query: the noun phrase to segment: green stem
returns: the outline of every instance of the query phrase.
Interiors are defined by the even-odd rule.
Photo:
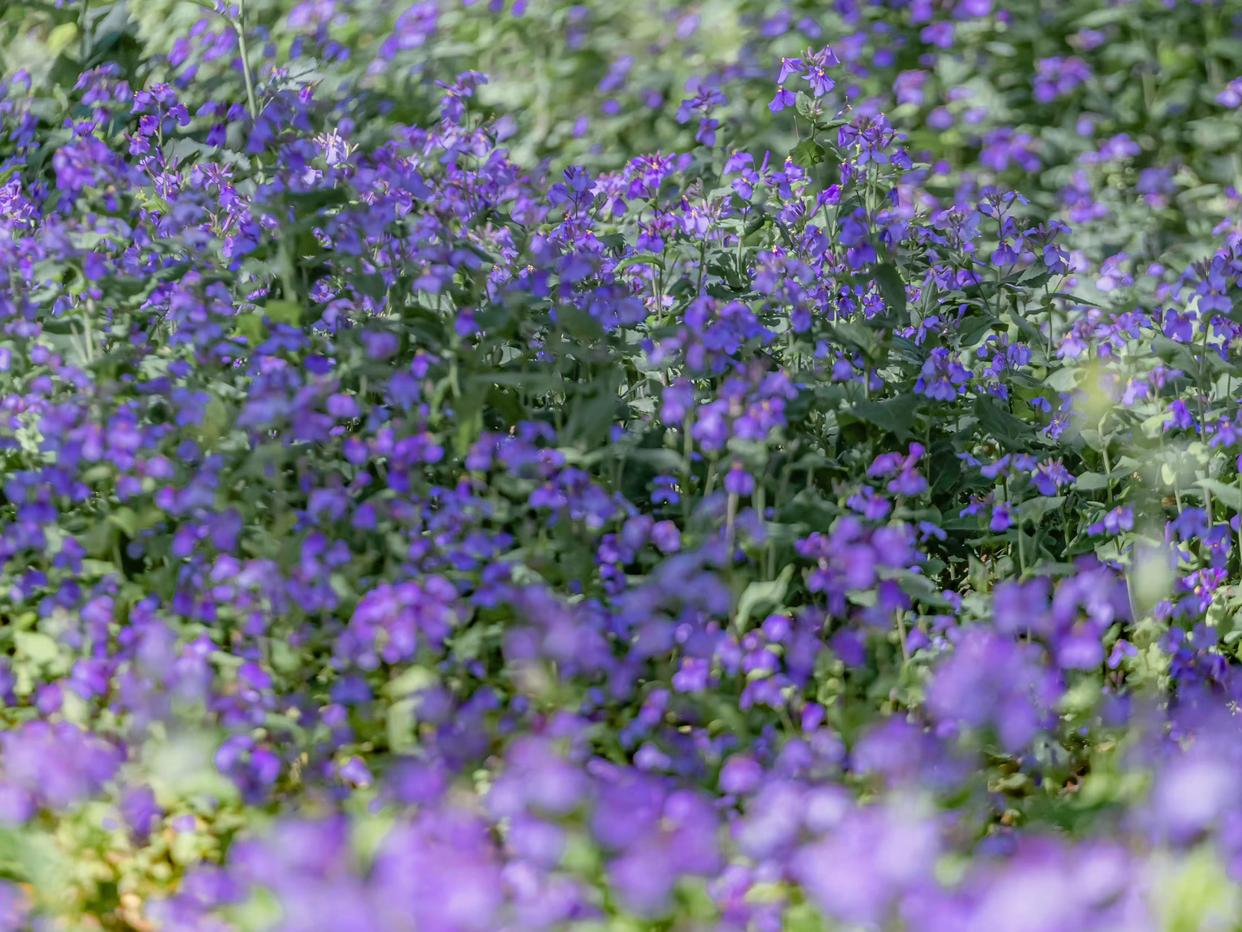
[[[1047,327],[1048,325],[1046,358],[1045,366],[1050,373],[1053,363],[1054,337],[1054,315],[1053,300],[1048,291],[1047,283],[1043,285],[1047,314]]]
[[[84,66],[87,60],[88,44],[88,27],[87,20],[90,4],[90,0],[82,0],[77,24],[79,41],[79,63]]]
[[[683,518],[683,522],[688,526],[691,511],[690,494],[692,471],[693,440],[689,424],[684,422],[682,426],[683,441],[681,481],[681,499]]]
[[[732,492],[727,494],[726,505],[725,542],[725,576],[731,592],[733,588],[734,566],[733,554],[735,542],[735,524],[739,501],[738,495]],[[733,625],[737,625],[736,608],[736,602],[734,602],[733,616],[732,620]]]
[[[1239,565],[1241,571],[1242,569],[1242,517],[1239,518],[1238,538],[1238,543]],[[1235,483],[1241,496],[1242,494],[1242,470],[1237,475]],[[1237,512],[1242,515],[1242,508]]]
[[[1107,414],[1099,420],[1097,431],[1100,437],[1102,457],[1106,480],[1106,489],[1108,504],[1111,508],[1114,502],[1112,472],[1112,467],[1108,451],[1109,439],[1104,432],[1104,422]]]
[[[245,0],[238,0],[239,17],[232,24],[238,40],[238,47],[246,93],[249,113],[252,121],[256,120],[258,115],[258,108],[252,75],[248,58],[248,48],[245,31]]]
[[[1196,370],[1196,405],[1198,413],[1198,432],[1206,432],[1206,412],[1204,404],[1204,399],[1208,392],[1210,387],[1207,380],[1207,358],[1209,333],[1211,326],[1211,318],[1201,311],[1202,321],[1202,337]],[[1213,513],[1213,502],[1211,492],[1204,488],[1205,509],[1207,513],[1207,521],[1209,529],[1214,526]]]

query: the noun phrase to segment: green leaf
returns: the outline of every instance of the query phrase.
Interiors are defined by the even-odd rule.
[[[880,348],[880,341],[879,336],[875,330],[857,321],[846,320],[831,324],[828,329],[839,342],[853,344],[869,358],[874,360],[877,356]]]
[[[111,512],[108,516],[108,520],[118,527],[129,537],[134,537],[138,530],[138,518],[133,509],[126,506],[122,506]]]
[[[412,666],[385,684],[382,691],[385,695],[395,698],[403,698],[436,684],[439,680],[437,675],[434,671],[422,666]]]
[[[890,263],[880,263],[874,268],[876,282],[888,308],[903,320],[907,312],[907,301],[905,284],[897,268]]]
[[[304,309],[300,303],[288,300],[274,300],[265,304],[263,309],[266,316],[273,322],[296,326],[300,325],[304,315]]]
[[[1003,442],[1010,447],[1022,447],[1032,432],[1031,425],[1001,408],[993,398],[978,396],[975,403],[975,412],[982,426],[997,439]]]
[[[736,620],[738,628],[744,628],[752,612],[759,607],[770,605],[779,606],[784,598],[794,568],[793,564],[787,564],[778,577],[773,580],[751,582],[743,591],[738,601],[736,613]]]
[[[910,393],[880,402],[862,400],[854,403],[850,410],[855,416],[895,434],[899,439],[907,439],[911,434],[919,399],[914,394]]]
[[[223,434],[230,421],[230,413],[228,405],[218,397],[213,395],[205,407],[203,418],[199,426],[200,437],[206,444],[211,444]]]
[[[823,147],[812,139],[804,139],[790,152],[790,159],[805,170],[825,161],[826,157]]]
[[[564,379],[560,374],[552,372],[504,371],[490,371],[472,375],[467,378],[466,383],[469,387],[495,385],[521,388],[528,391],[541,392],[553,391],[564,387]]]
[[[0,827],[0,872],[7,878],[18,879],[32,884],[37,891],[47,896],[62,896],[65,890],[73,889],[74,865],[50,835],[32,826],[14,828]]]
[[[48,51],[53,55],[58,55],[76,41],[78,36],[78,28],[74,22],[65,22],[51,29],[47,36],[46,41]]]
[[[1197,485],[1209,492],[1225,505],[1235,511],[1242,511],[1242,491],[1234,485],[1230,485],[1211,478],[1204,478],[1197,481]]]
[[[586,311],[580,308],[569,305],[556,308],[556,318],[562,328],[577,341],[587,344],[591,344],[603,337],[604,331],[600,323]]]
[[[1059,392],[1069,392],[1075,389],[1079,383],[1081,370],[1069,367],[1055,369],[1045,380],[1045,385],[1052,390]]]
[[[1018,510],[1019,515],[1022,520],[1038,523],[1048,514],[1061,507],[1065,501],[1064,496],[1045,497],[1041,496],[1036,498],[1028,499],[1020,504]]]
[[[973,347],[982,337],[996,325],[997,320],[991,315],[981,311],[970,315],[961,321],[959,333],[962,347],[967,348]]]
[[[594,394],[584,392],[574,397],[563,433],[563,439],[577,443],[585,449],[591,449],[606,442],[609,428],[616,420],[616,413],[620,403],[618,393],[613,385],[604,382]]]
[[[263,341],[266,330],[263,320],[257,313],[241,313],[235,317],[233,335],[244,338],[250,346],[254,346]]]
[[[1096,472],[1086,472],[1077,476],[1075,480],[1074,487],[1077,491],[1088,492],[1101,490],[1106,488],[1108,484],[1108,479],[1104,474]]]
[[[416,743],[417,710],[417,701],[413,698],[404,698],[389,706],[385,718],[385,731],[390,750],[397,753],[404,753],[410,751]]]
[[[614,267],[613,272],[619,272],[631,266],[640,264],[647,265],[662,269],[664,264],[664,259],[663,255],[653,252],[648,251],[637,253],[626,257],[619,261]]]
[[[17,649],[18,655],[36,664],[42,665],[50,663],[57,659],[59,652],[59,647],[57,641],[48,635],[39,632],[25,631],[20,631],[14,633],[14,641]]]

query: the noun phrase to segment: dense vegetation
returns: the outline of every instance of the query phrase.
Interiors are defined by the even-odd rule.
[[[645,2],[291,0],[27,0],[0,10],[0,929],[80,930],[900,929],[905,930],[1236,929],[1242,909],[1240,642],[1242,638],[1242,6],[1232,0]]]

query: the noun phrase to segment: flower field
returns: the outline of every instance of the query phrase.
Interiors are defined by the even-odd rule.
[[[493,930],[1043,932],[1242,930],[1242,465],[1242,4],[1236,0],[489,0],[18,0],[0,7],[0,930],[487,932]]]

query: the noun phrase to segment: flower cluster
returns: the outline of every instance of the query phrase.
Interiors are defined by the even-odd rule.
[[[297,3],[168,5],[177,36],[166,49],[122,3],[0,12],[0,24],[57,53],[4,78],[0,101],[0,611],[0,928],[488,930],[592,927],[1014,929],[1210,928],[1233,920],[1242,902],[1242,810],[1229,786],[1239,761],[1242,416],[1238,406],[1242,237],[1226,152],[1203,155],[1184,137],[1218,131],[1206,108],[1236,107],[1226,4],[1166,11],[1178,42],[1211,30],[1205,78],[1179,45],[1161,45],[1162,72],[1119,82],[1111,47],[1143,17],[1040,15],[983,2],[836,3],[835,12],[742,5],[726,26],[680,6],[666,18],[627,9],[648,55],[597,52],[595,35],[622,36],[603,5]],[[577,114],[555,89],[564,76],[595,90],[600,113]],[[1192,113],[1176,134],[1127,110],[1139,94],[1148,110]],[[737,32],[734,59],[699,53],[704,36]],[[483,75],[473,41],[495,50],[496,79]],[[1005,62],[1004,79],[980,80],[982,60]]]

